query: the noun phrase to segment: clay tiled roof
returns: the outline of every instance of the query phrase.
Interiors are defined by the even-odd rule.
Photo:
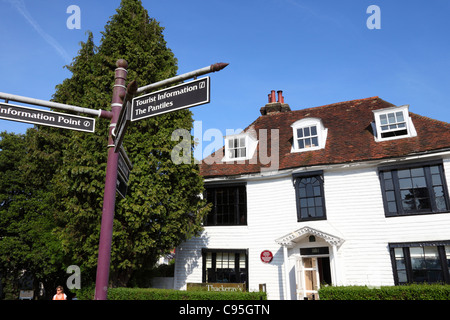
[[[394,105],[377,97],[368,98],[337,103],[328,105],[300,110],[274,113],[263,115],[256,119],[245,131],[254,129],[259,140],[260,129],[267,129],[268,143],[267,154],[270,158],[272,148],[270,135],[271,129],[279,129],[279,170],[307,166],[345,163],[390,158],[450,148],[450,124],[425,117],[409,112],[411,118],[417,133],[416,137],[376,142],[371,124],[374,120],[373,110],[393,107]],[[309,117],[320,118],[328,132],[325,149],[313,151],[291,153],[293,138],[293,131],[291,125],[298,120]],[[269,167],[270,164],[263,165],[256,159],[261,143],[259,143],[253,160],[237,163],[223,163],[219,161],[212,163],[207,158],[200,164],[200,173],[206,178],[210,177],[231,176],[243,174],[258,173],[262,167]],[[224,152],[224,147],[217,154],[210,155],[217,159],[222,159]]]

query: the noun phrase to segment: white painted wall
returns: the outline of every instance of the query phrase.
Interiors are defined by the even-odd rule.
[[[324,184],[327,219],[319,221],[297,222],[297,215],[294,189],[291,175],[247,180],[247,226],[224,226],[206,227],[201,236],[190,240],[179,246],[176,251],[176,259],[174,288],[185,289],[187,282],[202,282],[201,248],[228,249],[249,249],[249,291],[257,291],[259,284],[266,283],[269,299],[285,299],[284,288],[285,279],[283,249],[274,240],[305,226],[313,228],[346,240],[339,248],[337,257],[340,273],[340,285],[365,285],[374,286],[394,284],[392,267],[388,247],[389,242],[404,242],[450,240],[450,213],[385,218],[377,164],[355,164],[350,166],[324,168]],[[291,292],[295,292],[294,270],[295,256],[299,254],[300,244],[288,250],[291,279]],[[270,250],[275,256],[270,264],[263,263],[260,259],[260,253],[264,250]],[[450,186],[450,159],[446,158],[444,164],[448,186]]]

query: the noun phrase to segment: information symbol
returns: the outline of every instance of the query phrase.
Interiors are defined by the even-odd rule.
[[[89,127],[90,126],[90,122],[88,121],[84,121],[84,123],[83,123],[85,127]]]
[[[201,89],[205,88],[205,82],[200,82],[199,85],[200,90]]]

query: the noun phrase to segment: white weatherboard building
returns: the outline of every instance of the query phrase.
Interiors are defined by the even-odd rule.
[[[183,243],[177,248],[174,285],[176,289],[186,289],[188,283],[245,283],[248,291],[257,291],[264,283],[269,299],[294,300],[317,298],[317,290],[324,285],[353,285],[382,286],[418,282],[450,282],[450,203],[448,187],[450,180],[450,124],[410,113],[408,106],[395,106],[377,97],[344,102],[292,112],[279,91],[277,102],[273,90],[267,103],[260,111],[262,115],[240,134],[225,137],[225,147],[213,156],[220,161],[202,161],[201,172],[205,179],[206,197],[214,206],[204,223],[204,230],[201,235]]]

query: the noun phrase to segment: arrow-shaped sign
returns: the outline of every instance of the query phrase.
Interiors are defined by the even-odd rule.
[[[91,118],[68,114],[27,107],[4,103],[0,103],[0,119],[10,120],[19,122],[23,122],[32,124],[49,126],[79,131],[90,132],[95,132],[95,119]]]

